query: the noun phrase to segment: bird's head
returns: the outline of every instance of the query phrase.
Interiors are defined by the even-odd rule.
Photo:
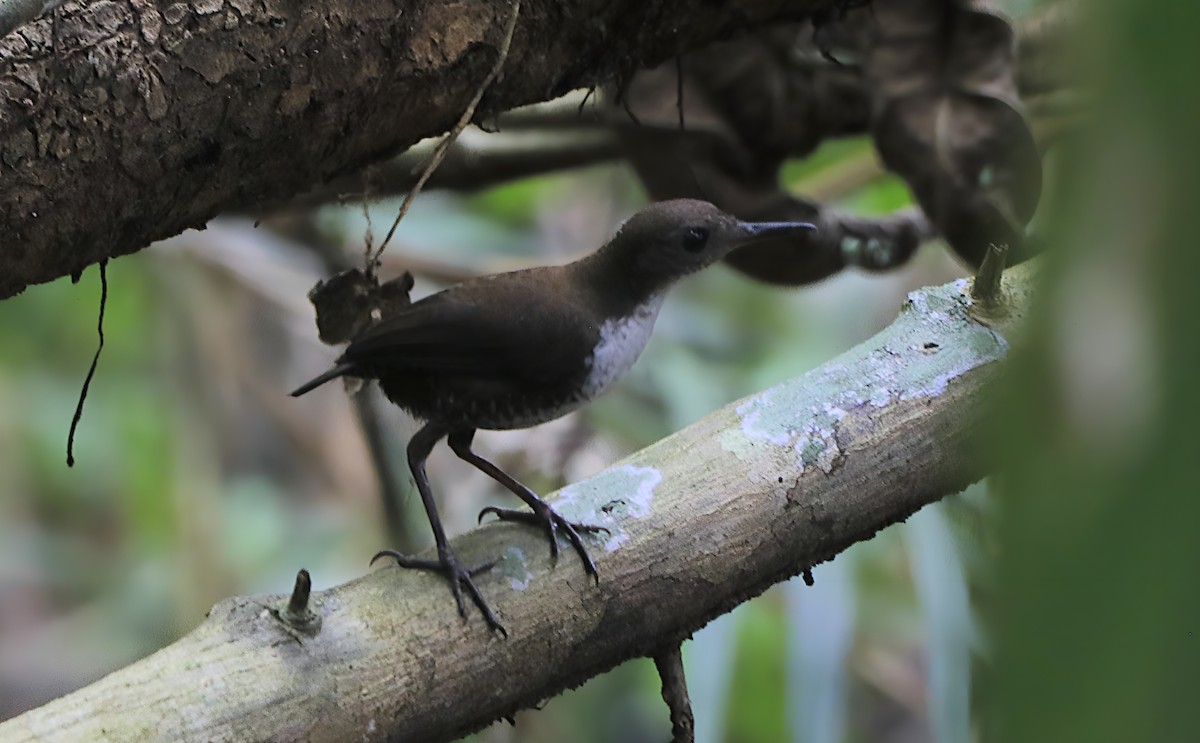
[[[801,222],[743,222],[703,200],[679,199],[651,204],[629,218],[603,250],[636,279],[664,287],[719,260],[737,248],[765,239],[794,235],[814,229],[813,224]]]

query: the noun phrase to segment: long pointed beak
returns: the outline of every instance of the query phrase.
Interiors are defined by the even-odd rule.
[[[735,229],[735,235],[732,242],[738,247],[755,242],[773,238],[793,236],[816,229],[815,225],[805,222],[739,222]]]

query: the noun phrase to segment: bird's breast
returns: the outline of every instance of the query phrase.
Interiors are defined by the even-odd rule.
[[[603,322],[600,328],[598,341],[588,361],[588,370],[582,389],[584,399],[590,400],[602,393],[614,382],[631,368],[645,347],[649,339],[665,295],[660,293],[638,306],[628,315],[610,318]]]

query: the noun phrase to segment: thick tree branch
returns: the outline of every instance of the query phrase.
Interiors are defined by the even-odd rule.
[[[97,0],[70,3],[0,39],[0,232],[6,236],[0,256],[0,299],[28,286],[77,271],[98,260],[135,251],[156,240],[202,224],[219,212],[287,198],[331,177],[403,149],[424,137],[444,131],[459,117],[494,62],[509,4],[503,0],[333,0],[317,4],[295,0],[209,0],[161,5],[150,0]],[[761,0],[722,4],[667,0],[644,2],[530,0],[521,12],[503,77],[489,87],[479,117],[595,84],[761,22],[799,18],[828,0]]]
[[[499,117],[500,134],[486,135],[469,129],[452,147],[445,162],[428,182],[426,189],[479,190],[509,180],[624,158],[618,139],[621,130],[626,127],[643,136],[657,129],[668,139],[705,136],[704,127],[693,124],[680,133],[673,119],[665,128],[660,122],[632,122],[624,112],[598,116],[580,108],[581,97],[513,110]],[[1081,73],[1070,65],[1065,43],[1080,25],[1075,0],[1070,0],[1029,13],[1017,26],[1017,73],[1021,96],[1027,101],[1038,142],[1048,146],[1057,137],[1077,126],[1089,107],[1080,98]],[[390,197],[406,193],[415,183],[433,147],[433,142],[416,146],[394,159],[343,175],[286,204],[287,208],[305,208],[334,201]],[[872,152],[854,162],[847,186],[856,186],[886,173]],[[836,70],[842,74],[841,85],[814,85],[813,95],[846,96],[845,71]],[[809,190],[805,195],[820,202],[843,195],[848,190],[839,183],[820,184],[832,186],[833,194]],[[866,109],[858,124],[843,122],[849,132],[865,133],[869,123]],[[838,100],[817,100],[816,106],[838,107]]]
[[[455,550],[469,563],[504,557],[479,583],[511,632],[508,641],[489,633],[477,615],[466,625],[459,620],[445,583],[436,576],[390,568],[312,596],[309,606],[321,623],[315,634],[303,634],[286,623],[288,596],[232,599],[218,604],[200,627],[168,648],[69,696],[0,725],[0,742],[89,740],[236,741],[444,740],[470,732],[632,658],[655,653],[728,609],[986,474],[977,438],[989,382],[996,377],[1025,310],[1032,268],[1025,264],[1003,276],[1004,310],[976,320],[966,281],[913,293],[899,319],[885,331],[814,371],[725,408],[592,478],[559,491],[556,506],[569,518],[608,525],[613,532],[593,541],[602,581],[595,586],[569,556],[552,568],[542,533],[511,524],[485,526],[455,540]]]

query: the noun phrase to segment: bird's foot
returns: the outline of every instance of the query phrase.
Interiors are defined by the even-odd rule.
[[[586,572],[598,583],[599,579],[597,569],[582,540],[580,533],[611,532],[607,527],[571,522],[554,510],[549,504],[539,500],[532,511],[506,509],[490,506],[483,509],[479,515],[480,522],[489,512],[501,520],[513,521],[544,526],[548,535],[551,547],[552,560],[557,561],[559,550],[557,538],[559,530],[565,533],[584,564]]]
[[[377,553],[371,560],[371,564],[382,557],[391,557],[403,568],[433,571],[441,574],[448,580],[460,615],[465,621],[468,617],[467,609],[462,593],[464,587],[483,615],[490,629],[498,631],[507,639],[507,632],[485,601],[480,591],[473,581],[473,577],[488,571],[496,565],[499,560],[494,560],[468,569],[461,565],[454,553],[448,550],[439,551],[439,559],[431,560],[410,557],[388,548]]]

